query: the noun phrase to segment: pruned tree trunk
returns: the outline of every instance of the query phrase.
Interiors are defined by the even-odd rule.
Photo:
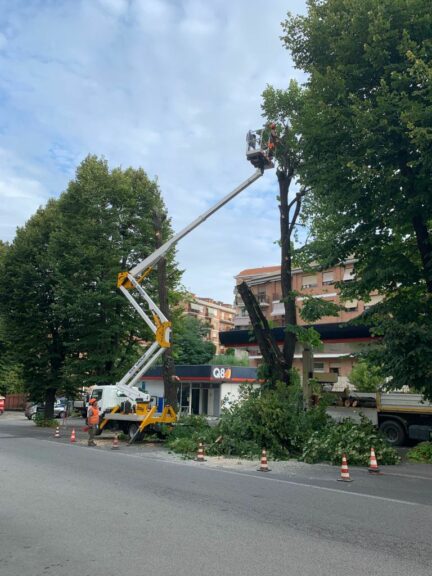
[[[288,384],[290,381],[290,370],[291,366],[287,365],[281,352],[272,334],[268,323],[260,308],[259,304],[246,282],[242,282],[238,287],[238,291],[241,296],[249,315],[254,333],[257,342],[264,361],[270,373],[270,379],[273,384],[277,381],[283,381]]]
[[[284,306],[286,326],[295,326],[297,322],[296,317],[295,294],[293,293],[292,280],[292,256],[291,252],[292,248],[291,237],[299,211],[299,204],[296,204],[292,221],[290,218],[290,210],[294,204],[288,202],[289,189],[293,176],[291,172],[278,170],[277,173],[279,188],[280,206],[279,204],[280,214],[281,261],[281,287]],[[284,361],[288,366],[292,367],[294,356],[296,340],[296,336],[294,332],[286,329],[284,337],[283,352]]]

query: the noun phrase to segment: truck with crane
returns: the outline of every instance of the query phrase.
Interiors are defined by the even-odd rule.
[[[98,385],[93,387],[91,397],[97,399],[101,418],[97,434],[101,434],[106,429],[121,431],[129,436],[130,442],[139,440],[146,429],[156,427],[162,424],[173,424],[178,418],[172,406],[163,403],[163,399],[152,398],[148,393],[138,388],[139,381],[145,373],[171,344],[171,324],[145,289],[144,284],[145,279],[161,259],[183,238],[262,176],[266,170],[274,167],[272,156],[274,152],[274,143],[268,130],[248,131],[247,138],[246,158],[256,169],[254,173],[233,190],[148,256],[128,271],[119,273],[117,286],[154,335],[154,341],[131,368],[127,372],[120,381],[112,385]]]
[[[404,445],[407,440],[423,441],[432,440],[432,403],[424,399],[421,394],[397,391],[359,392],[350,390],[342,393],[329,393],[334,396],[332,405],[327,408],[327,413],[337,421],[348,419],[359,421],[364,417],[371,421],[382,433],[390,444],[394,446]]]

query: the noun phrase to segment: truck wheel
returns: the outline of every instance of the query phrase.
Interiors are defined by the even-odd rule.
[[[394,420],[388,420],[383,422],[380,426],[380,431],[381,431],[390,445],[394,446],[398,446],[403,445],[406,439],[406,433],[402,425],[398,422]]]
[[[130,440],[131,440],[135,437],[135,442],[136,441],[138,441],[142,438],[142,434],[140,432],[136,438],[135,435],[138,431],[138,425],[134,423],[131,423],[128,430],[128,435]]]

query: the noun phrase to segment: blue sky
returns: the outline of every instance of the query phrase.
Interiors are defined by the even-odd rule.
[[[244,158],[246,130],[261,126],[260,108],[261,94],[267,83],[284,89],[292,78],[302,79],[280,41],[281,23],[288,11],[304,11],[305,0],[235,0],[0,0],[0,239],[11,241],[17,228],[51,197],[57,197],[66,187],[80,161],[89,153],[106,156],[111,166],[142,166],[150,177],[157,177],[175,230],[179,230],[254,172]],[[279,228],[274,171],[267,174],[178,245],[178,262],[185,271],[183,279],[185,287],[200,296],[232,302],[235,274],[245,268],[278,264],[279,256],[276,242]]]

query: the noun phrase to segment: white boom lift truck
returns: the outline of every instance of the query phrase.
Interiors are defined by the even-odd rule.
[[[155,340],[118,383],[114,385],[98,385],[93,388],[91,396],[97,399],[101,417],[98,433],[108,428],[122,431],[129,436],[131,442],[140,439],[145,428],[163,423],[174,423],[177,417],[172,407],[168,405],[153,405],[149,394],[138,389],[137,384],[142,376],[159,357],[171,344],[171,324],[143,287],[142,283],[158,262],[180,240],[263,175],[264,170],[275,167],[272,161],[274,146],[268,130],[248,131],[246,157],[257,170],[236,188],[143,260],[127,272],[121,272],[118,276],[117,286],[154,334]],[[138,302],[138,298],[142,299],[146,309]],[[146,310],[150,312],[151,318]]]

